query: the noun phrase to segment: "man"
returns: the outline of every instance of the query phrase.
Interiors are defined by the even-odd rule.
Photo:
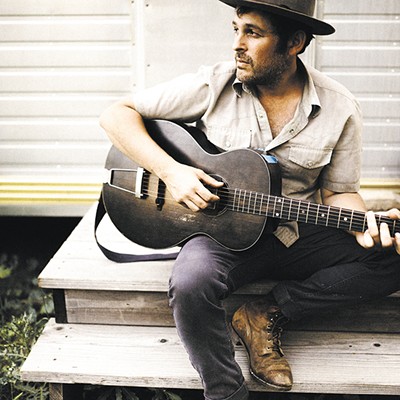
[[[206,187],[220,187],[221,183],[197,168],[176,162],[149,137],[141,117],[167,119],[196,123],[214,144],[226,150],[244,147],[262,149],[278,158],[282,171],[283,195],[315,202],[320,198],[323,204],[367,211],[359,193],[361,116],[358,104],[352,95],[342,86],[302,63],[298,58],[315,34],[331,34],[335,30],[328,23],[312,18],[315,0],[220,0],[237,8],[233,19],[235,63],[221,63],[211,67],[204,67],[196,74],[189,74],[122,100],[105,111],[101,118],[101,124],[117,147],[142,166],[162,179],[176,201],[196,212],[205,208],[219,198]],[[169,295],[178,332],[193,364],[202,379],[206,399],[248,399],[248,394],[241,371],[233,356],[233,348],[221,301],[242,285],[264,277],[282,281],[263,299],[245,304],[234,314],[232,325],[249,353],[251,373],[257,380],[278,390],[291,390],[292,376],[290,367],[280,347],[280,335],[284,321],[298,319],[319,312],[385,296],[400,288],[400,236],[391,237],[386,223],[378,227],[373,213],[369,212],[367,233],[350,233],[336,229],[291,222],[281,222],[274,234],[263,234],[254,246],[244,251],[230,251],[206,236],[195,236],[182,247],[171,276]],[[399,219],[399,210],[391,210],[387,215]]]

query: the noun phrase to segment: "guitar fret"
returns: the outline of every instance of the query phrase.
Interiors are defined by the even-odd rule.
[[[259,215],[262,215],[262,208],[264,201],[264,195],[262,192],[261,197],[259,212]]]
[[[281,205],[282,203],[280,217],[281,218],[285,220],[289,219],[287,217],[287,211],[285,207],[286,203],[286,199],[285,198],[281,198]],[[286,217],[285,215],[286,212]]]
[[[297,200],[298,204],[297,219],[298,220],[300,220],[300,211],[301,201]]]
[[[277,218],[281,218],[283,206],[283,203],[281,198],[276,197],[275,200],[275,206],[277,202],[278,203],[282,204],[281,205],[281,210],[279,211],[274,208],[274,216]]]
[[[308,208],[307,203],[300,201],[299,204],[299,216],[298,220],[301,222],[307,222],[308,214]]]
[[[329,218],[331,207],[329,206],[327,206],[328,209],[326,222],[326,226],[328,226],[329,222]]]
[[[340,209],[339,214],[338,222],[337,227],[340,228],[348,230],[350,230],[351,212],[351,210]]]
[[[364,212],[358,211],[353,211],[353,217],[351,225],[351,230],[355,231],[364,232],[365,230],[366,219],[366,215]]]
[[[267,202],[266,215],[269,216],[273,215],[270,211],[270,201],[271,197],[269,194],[268,197]]]
[[[349,230],[352,230],[353,221],[354,211],[353,209],[351,212],[350,224],[349,225]]]
[[[309,203],[309,220],[310,224],[311,222],[315,224],[317,223],[318,215],[318,204],[315,204]],[[311,219],[314,217],[314,220]]]
[[[365,228],[366,223],[367,219],[366,215],[365,214],[363,221],[362,232],[365,232],[366,229]]]
[[[290,221],[290,213],[292,205],[292,200],[290,199],[282,198],[282,218],[283,218]],[[285,207],[287,202],[289,202],[289,205],[287,205],[287,208]],[[285,215],[286,212],[286,217]]]
[[[337,218],[337,223],[336,227],[339,228],[340,224],[340,221],[342,209],[339,209],[338,220]]]
[[[317,206],[317,212],[316,219],[315,223],[319,225],[325,225],[326,223],[326,212],[325,212],[327,207],[325,205],[319,204]]]
[[[250,213],[250,207],[252,192],[250,192],[248,201],[247,206],[247,213]]]
[[[310,204],[309,202],[307,206],[306,218],[305,222],[308,223],[309,212]]]
[[[394,236],[395,234],[396,231],[397,233],[396,227],[396,223],[397,225],[398,220],[393,220],[393,223],[391,232],[391,236]]]
[[[290,200],[289,209],[288,216],[288,220],[291,220],[291,216],[292,204],[293,202],[291,198]]]
[[[237,192],[236,207],[236,211],[238,211],[239,213],[240,209],[240,204],[241,194],[242,190],[240,189],[239,188]]]

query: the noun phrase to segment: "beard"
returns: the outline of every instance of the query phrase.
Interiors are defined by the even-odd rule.
[[[249,66],[245,69],[238,68],[236,73],[239,80],[246,85],[262,85],[268,87],[269,89],[273,89],[277,87],[281,81],[284,73],[288,70],[290,65],[289,56],[285,53],[281,53],[275,52],[274,56],[269,59],[269,62],[262,65],[256,65],[252,58],[242,53],[237,53],[235,57],[236,61],[240,61],[245,63]]]

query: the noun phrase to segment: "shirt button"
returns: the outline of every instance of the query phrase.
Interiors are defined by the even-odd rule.
[[[231,147],[231,142],[227,141],[226,143],[226,147],[229,147],[227,148]]]
[[[290,131],[290,133],[294,133],[294,129],[290,129],[289,133]]]
[[[307,166],[311,168],[314,164],[312,161],[308,161]]]

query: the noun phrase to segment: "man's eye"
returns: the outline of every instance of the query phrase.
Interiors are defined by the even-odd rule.
[[[250,36],[257,37],[261,36],[258,34],[258,33],[252,30],[250,30],[246,33]]]

